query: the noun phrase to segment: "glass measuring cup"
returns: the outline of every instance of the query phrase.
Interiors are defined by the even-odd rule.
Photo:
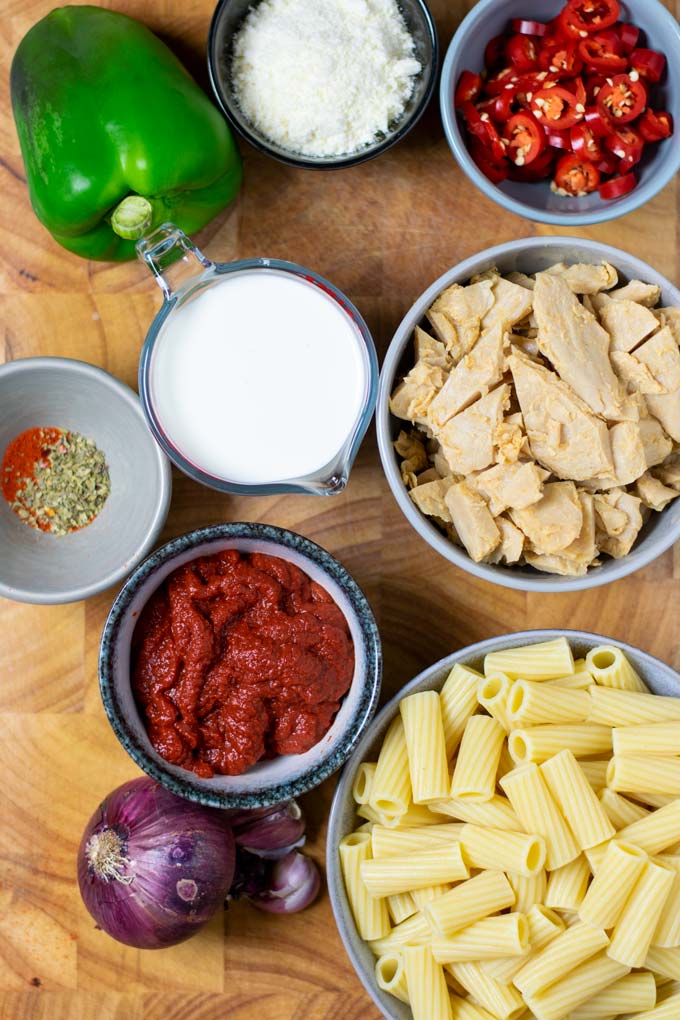
[[[143,345],[139,368],[139,389],[142,405],[153,435],[173,463],[189,477],[219,491],[237,494],[305,493],[319,495],[333,495],[344,490],[353,463],[374,411],[377,396],[378,364],[372,337],[361,315],[342,293],[319,275],[296,264],[274,259],[252,259],[226,263],[215,263],[208,259],[178,227],[167,222],[137,244],[138,256],[153,272],[163,293],[163,305],[152,322]],[[311,284],[336,303],[352,324],[363,365],[363,392],[358,413],[342,445],[327,463],[311,474],[269,482],[253,482],[235,481],[213,473],[185,454],[169,435],[161,420],[154,398],[152,379],[154,353],[168,318],[232,274],[262,270],[291,275]]]

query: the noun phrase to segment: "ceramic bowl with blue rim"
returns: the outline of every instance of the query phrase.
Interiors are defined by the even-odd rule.
[[[227,523],[193,531],[170,541],[147,558],[132,574],[114,602],[103,631],[99,660],[100,687],[105,711],[122,746],[142,770],[172,792],[210,807],[249,809],[272,805],[299,795],[320,784],[345,763],[376,711],[380,690],[382,667],[381,645],[377,624],[365,595],[343,566],[327,551],[297,533],[260,523]],[[295,564],[330,594],[345,616],[354,642],[355,666],[352,682],[326,735],[307,752],[260,761],[240,776],[217,775],[202,779],[190,771],[167,763],[153,748],[131,688],[130,665],[132,635],[141,612],[151,595],[174,570],[191,560],[226,550],[273,555]]]

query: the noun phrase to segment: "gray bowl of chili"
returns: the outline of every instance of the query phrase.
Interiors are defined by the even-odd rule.
[[[103,632],[99,663],[100,687],[106,713],[120,743],[141,769],[172,792],[203,804],[220,808],[253,808],[278,803],[301,794],[321,783],[344,764],[375,712],[380,691],[382,660],[380,639],[374,616],[362,591],[342,565],[325,550],[297,533],[259,523],[229,523],[192,531],[165,544],[136,569],[115,600]],[[185,703],[179,691],[187,681],[186,659],[177,669],[170,663],[167,685],[161,680],[163,706],[152,704],[143,687],[140,647],[149,635],[147,606],[155,613],[168,590],[166,582],[173,575],[173,626],[199,627],[191,632],[191,644],[206,640],[206,620],[213,629],[207,639],[211,645],[201,677],[202,693],[192,708]],[[302,650],[305,660],[318,655],[319,644],[326,640],[308,602],[285,598],[285,589],[302,570],[312,588],[333,618],[329,623],[336,627],[338,608],[344,619],[354,654],[348,689],[339,697],[330,697],[336,706],[317,731],[318,740],[301,753],[274,753],[275,746],[295,747],[295,738],[329,700],[326,684],[334,659],[326,655],[327,669],[309,686],[300,672]],[[245,590],[255,586],[266,589],[266,606],[261,602],[235,604]],[[218,605],[228,589],[216,578],[234,573],[242,570],[240,586]],[[185,579],[178,572],[189,565],[192,605],[179,606]],[[235,554],[240,566],[225,562],[206,572],[205,562],[223,553]],[[252,765],[239,774],[222,774],[217,770],[235,761],[240,768],[250,753]],[[150,735],[149,718],[173,721],[166,733]],[[288,707],[294,710],[283,723],[294,740],[277,744],[278,728]],[[252,557],[265,555],[279,561],[266,576]],[[294,705],[286,706],[287,693],[300,684]],[[149,668],[156,682],[164,667],[155,661]],[[252,763],[258,739],[264,741],[264,752]],[[263,644],[270,644],[272,654],[263,668]],[[279,651],[291,648],[295,657],[285,661]],[[254,656],[257,676],[248,667],[248,657]],[[215,766],[213,776],[205,775],[206,761]],[[262,618],[275,606],[274,620]],[[142,638],[134,632],[142,617]],[[165,760],[166,748],[177,763]],[[185,744],[178,752],[178,733]]]
[[[0,461],[20,470],[14,481],[23,485],[26,466],[5,458],[9,445],[28,429],[71,431],[93,442],[104,457],[110,478],[110,492],[103,505],[95,503],[96,515],[88,525],[66,534],[54,534],[26,524],[3,495],[0,499],[0,596],[17,601],[42,604],[59,604],[87,598],[113,585],[127,575],[152,548],[166,520],[171,494],[170,465],[148,430],[138,398],[131,389],[100,368],[84,362],[64,358],[38,357],[15,360],[0,366]],[[68,487],[63,496],[68,503]],[[6,481],[11,472],[2,473]],[[13,495],[5,485],[4,493]]]

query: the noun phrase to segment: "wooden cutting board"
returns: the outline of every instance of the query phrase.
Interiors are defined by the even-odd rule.
[[[325,891],[311,910],[289,918],[270,918],[240,904],[186,945],[160,952],[139,952],[119,945],[97,930],[81,903],[75,880],[75,853],[85,822],[105,793],[139,773],[108,727],[97,688],[97,655],[100,632],[115,589],[84,603],[48,608],[0,602],[0,1020],[253,1020],[377,1020],[379,1015],[355,976],[339,940]],[[385,655],[384,698],[426,666],[468,642],[528,627],[587,628],[631,642],[680,668],[680,549],[631,577],[591,592],[549,596],[509,591],[474,579],[440,559],[407,525],[386,486],[371,429],[344,494],[327,500],[312,497],[228,498],[206,490],[176,473],[173,502],[163,541],[200,525],[233,520],[264,521],[298,530],[338,556],[366,591],[380,623]],[[208,227],[197,240],[210,257],[224,261],[253,256],[285,257],[317,270],[346,292],[365,315],[381,355],[409,304],[444,270],[492,244],[538,233],[565,233],[506,214],[479,193],[460,172],[444,140],[436,100],[419,126],[402,144],[374,162],[338,173],[301,172],[286,168],[244,147],[246,182],[239,204]],[[139,348],[161,298],[156,284],[143,266],[88,263],[62,251],[37,221],[30,208],[9,102],[8,73],[12,54],[28,27],[51,10],[54,0],[4,0],[2,5],[0,99],[0,322],[0,361],[46,354],[88,359],[135,386]],[[678,280],[678,187],[672,183],[650,205],[615,223],[570,231],[614,244],[635,253],[672,279]],[[111,5],[144,21],[168,41],[206,88],[205,45],[212,8],[211,0],[117,0]],[[310,852],[323,867],[325,821],[336,781],[303,798],[309,821]],[[444,50],[471,1],[431,0]],[[680,0],[666,2],[678,17]]]

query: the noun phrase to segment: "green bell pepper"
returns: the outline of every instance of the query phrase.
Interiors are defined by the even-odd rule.
[[[197,232],[237,195],[242,175],[240,156],[226,121],[168,48],[148,28],[122,14],[92,6],[66,6],[53,11],[31,28],[18,46],[11,68],[11,96],[32,205],[37,216],[62,246],[88,259],[123,260],[134,258],[136,240],[168,219],[187,233]]]

